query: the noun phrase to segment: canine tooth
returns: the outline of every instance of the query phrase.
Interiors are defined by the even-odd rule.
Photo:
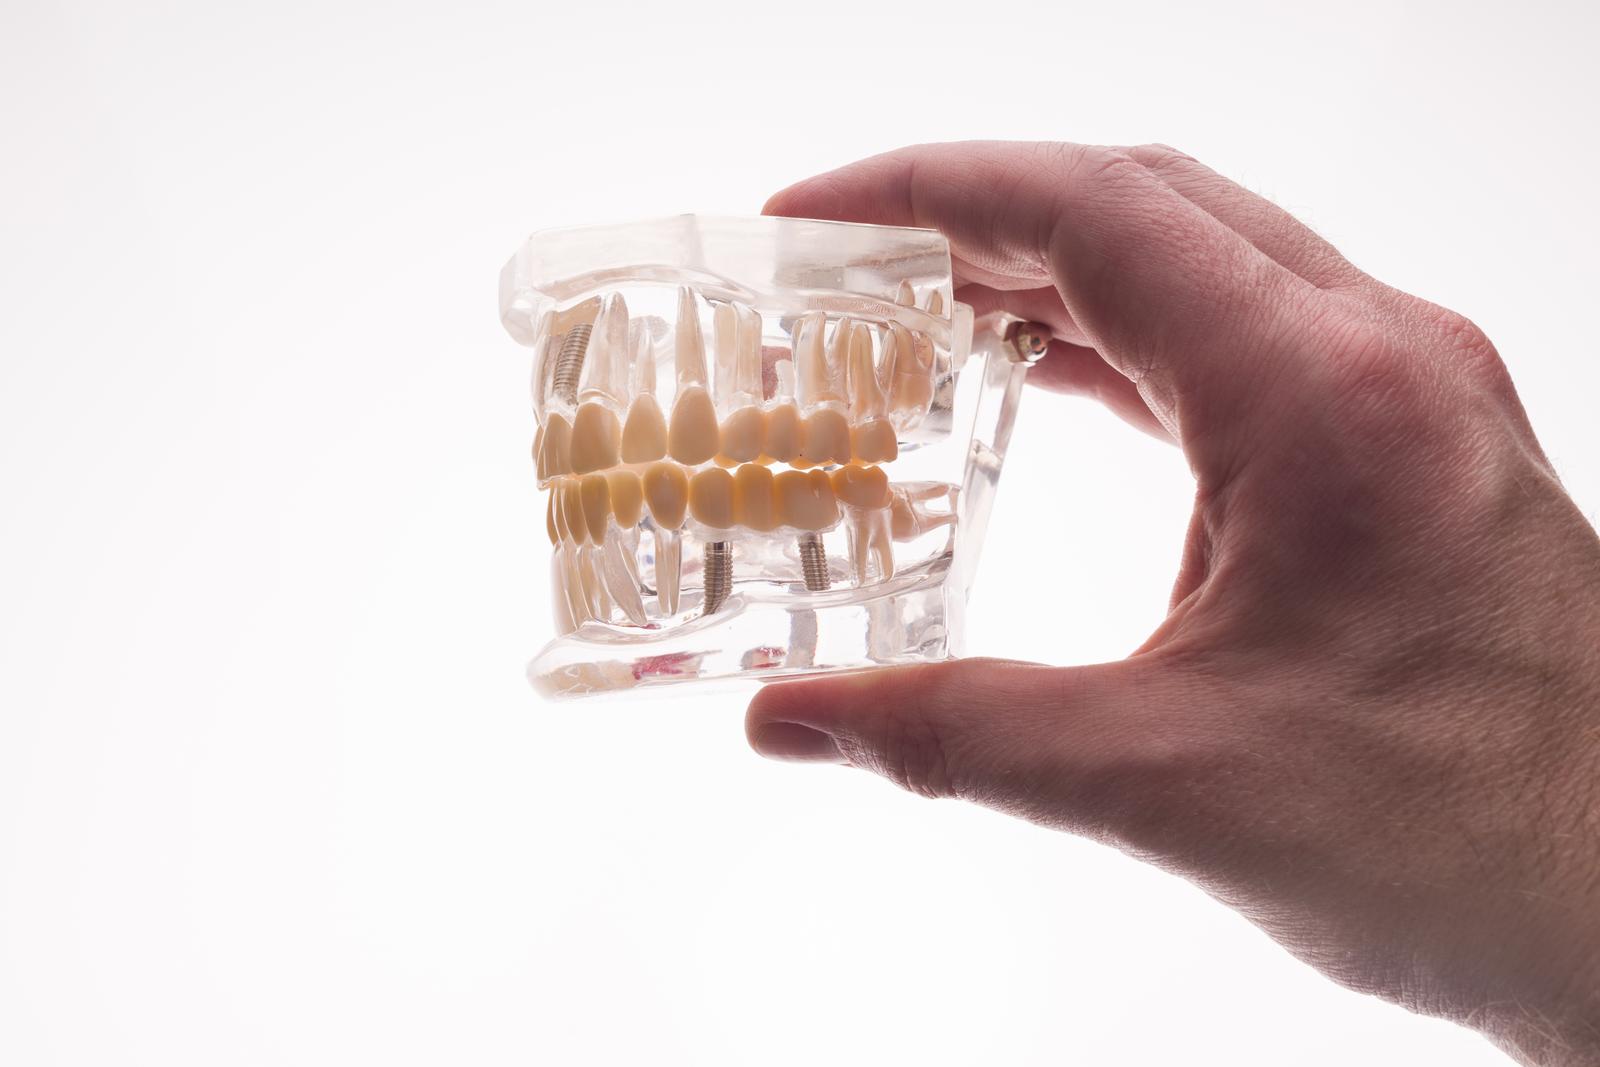
[[[561,519],[566,523],[567,534],[574,543],[581,545],[587,540],[588,532],[583,509],[580,479],[573,477],[564,477],[560,483],[559,490],[562,495],[560,510]]]
[[[762,454],[766,433],[766,416],[761,409],[752,405],[738,408],[722,424],[720,430],[720,459],[724,458],[736,462],[752,461]]]
[[[847,545],[854,579],[857,586],[865,585],[871,569],[876,568],[881,581],[892,577],[894,566],[889,527],[890,520],[887,508],[851,508],[846,523]]]
[[[570,451],[572,427],[564,414],[553,412],[548,414],[540,444],[540,452],[537,464],[537,477],[542,482],[569,473],[571,469]]]
[[[626,403],[629,326],[628,310],[621,294],[614,292],[605,298],[595,324],[582,370],[581,398],[603,397],[620,406]]]
[[[666,419],[658,402],[653,394],[643,394],[635,397],[630,406],[621,434],[621,458],[624,462],[635,463],[650,462],[666,456],[668,436]]]
[[[706,526],[718,529],[727,529],[733,525],[734,491],[734,478],[728,471],[719,467],[710,467],[696,473],[689,481],[688,506],[690,514],[699,522]]]
[[[617,416],[608,406],[596,401],[587,401],[578,408],[571,432],[570,454],[572,471],[578,475],[606,469],[618,465],[621,429]]]
[[[679,394],[674,404],[668,432],[668,453],[679,462],[692,465],[708,461],[718,452],[720,434],[713,402],[703,385],[680,385]]]
[[[799,471],[789,470],[777,473],[774,478],[774,492],[778,520],[780,524],[813,531],[829,528],[838,522],[839,514],[838,505],[826,474],[820,471]]]
[[[677,382],[680,389],[686,385],[697,385],[703,387],[708,384],[704,344],[700,323],[698,307],[694,293],[689,287],[680,287],[675,338],[675,361]]]
[[[896,302],[902,306],[909,307],[914,307],[916,302],[913,288],[908,281],[902,280],[899,285],[896,297]]]
[[[771,531],[778,526],[773,473],[765,467],[757,464],[744,464],[733,472],[733,520],[737,524],[759,532]]]
[[[669,462],[655,462],[646,468],[642,477],[642,487],[645,501],[656,524],[666,530],[675,530],[682,526],[687,505],[689,482],[683,468]]]
[[[604,474],[587,474],[579,480],[580,496],[583,512],[583,520],[591,542],[598,545],[603,542],[611,512],[609,486]]]
[[[611,508],[618,526],[624,529],[631,529],[637,525],[642,517],[644,502],[643,489],[640,477],[636,472],[624,468],[607,471],[604,475],[608,484]]]
[[[938,317],[943,315],[943,298],[942,293],[939,289],[935,289],[930,292],[927,303],[927,311],[929,315]]]
[[[669,616],[677,614],[680,598],[682,552],[682,534],[673,529],[658,528],[655,532],[655,580],[658,604],[663,614]]]
[[[849,425],[844,413],[832,408],[823,408],[814,411],[803,419],[800,446],[797,457],[811,465],[831,463],[849,463],[852,454]]]
[[[802,419],[796,406],[792,403],[779,403],[767,412],[763,450],[765,455],[778,462],[789,462],[799,455],[802,437]]]
[[[649,621],[642,599],[635,557],[621,541],[621,531],[612,529],[601,545],[600,567],[605,586],[612,600],[631,624],[644,627]]]
[[[853,464],[835,469],[830,476],[830,482],[837,497],[841,503],[858,508],[878,509],[886,506],[891,502],[887,476],[881,467],[873,466],[865,467]]]

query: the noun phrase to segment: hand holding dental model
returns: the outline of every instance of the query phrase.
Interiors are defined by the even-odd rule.
[[[1034,381],[1099,398],[1137,426],[1174,439],[1198,479],[1194,514],[1168,617],[1128,660],[1081,668],[965,659],[773,685],[754,698],[746,723],[753,747],[774,758],[852,763],[926,796],[965,798],[1051,826],[1095,836],[1189,877],[1338,982],[1476,1027],[1529,1064],[1600,1064],[1600,543],[1544,459],[1494,347],[1466,318],[1375,282],[1288,214],[1174,150],[1014,144],[924,146],[877,157],[789,188],[768,203],[770,214],[937,228],[952,242],[957,302],[1047,324],[1055,337]]]

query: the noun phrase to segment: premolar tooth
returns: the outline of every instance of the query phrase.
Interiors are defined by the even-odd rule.
[[[820,471],[802,471],[788,470],[777,473],[774,478],[774,495],[777,507],[777,519],[780,524],[813,531],[826,529],[837,523],[839,516],[838,506],[828,476]]]
[[[599,563],[606,588],[611,598],[629,622],[644,627],[649,622],[641,595],[636,563],[633,553],[623,544],[621,531],[612,528],[607,534],[602,544]]]
[[[664,615],[671,616],[678,612],[680,596],[682,556],[682,534],[673,529],[658,528],[655,532],[655,582],[659,607]]]
[[[565,477],[560,480],[559,489],[562,496],[560,504],[560,519],[565,522],[567,534],[574,543],[581,545],[587,540],[588,532],[582,501],[580,479],[573,477]]]
[[[539,444],[540,451],[537,463],[537,476],[541,483],[568,473],[571,469],[570,449],[571,445],[572,427],[565,415],[552,411],[547,417]]]
[[[611,509],[619,527],[630,529],[637,526],[642,516],[644,503],[642,481],[636,472],[624,468],[607,471],[605,477],[608,484]]]
[[[710,467],[698,472],[689,480],[688,503],[689,512],[700,524],[717,529],[727,529],[733,525],[734,499],[734,477],[726,470],[719,467]]]
[[[799,455],[802,439],[802,420],[797,407],[791,402],[777,404],[766,413],[763,453],[777,462],[788,463]]]
[[[579,483],[584,524],[591,542],[598,545],[603,542],[611,513],[609,485],[604,474],[586,474]]]
[[[618,465],[621,429],[617,416],[609,407],[597,401],[587,401],[578,408],[571,432],[570,454],[572,472],[580,474],[607,469]]]
[[[642,477],[642,486],[644,497],[653,519],[659,527],[668,530],[676,530],[682,526],[687,506],[689,482],[683,468],[669,462],[656,462],[647,467]]]
[[[841,503],[858,508],[876,509],[886,507],[890,502],[890,494],[887,477],[882,468],[876,466],[864,467],[852,464],[838,468],[831,473],[830,481],[836,496]]]
[[[675,359],[677,383],[681,391],[683,386],[692,384],[703,387],[708,384],[703,335],[701,331],[698,306],[693,291],[688,287],[680,287],[675,339]]]
[[[773,472],[759,464],[743,464],[733,474],[733,520],[737,524],[759,532],[770,532],[778,525]]]
[[[703,385],[681,385],[673,409],[668,434],[668,453],[679,462],[692,465],[710,460],[717,452],[721,440],[713,401]]]
[[[847,419],[841,411],[830,407],[814,410],[802,420],[801,440],[797,458],[811,465],[834,463],[849,463],[852,453],[850,431]]]
[[[747,462],[756,460],[762,453],[766,438],[767,417],[760,408],[750,405],[735,410],[722,424],[720,430],[720,455],[735,462]]]

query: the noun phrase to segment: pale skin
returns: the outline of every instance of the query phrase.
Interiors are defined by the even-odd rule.
[[[1543,456],[1495,347],[1467,318],[1376,282],[1285,211],[1166,146],[974,143],[903,148],[800,183],[774,196],[767,213],[939,228],[951,239],[962,301],[1045,323],[1056,339],[1031,377],[1047,387],[1096,397],[1137,427],[1174,440],[1197,478],[1196,502],[1167,617],[1121,662],[1066,668],[1000,660],[969,660],[772,685],[756,695],[746,718],[751,746],[771,758],[853,764],[925,796],[961,798],[1109,843],[1191,879],[1339,983],[1477,1028],[1528,1065],[1600,1064],[1600,541]]]

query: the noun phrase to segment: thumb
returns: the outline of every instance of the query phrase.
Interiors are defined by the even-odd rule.
[[[752,701],[745,721],[750,745],[761,755],[780,760],[844,763],[870,770],[919,795],[967,799],[1065,829],[1099,831],[1138,795],[1141,781],[1159,773],[1165,746],[1157,743],[1149,709],[1166,706],[1172,681],[1146,654],[1122,662],[1066,669],[1013,661],[973,659],[883,669],[767,686]]]

